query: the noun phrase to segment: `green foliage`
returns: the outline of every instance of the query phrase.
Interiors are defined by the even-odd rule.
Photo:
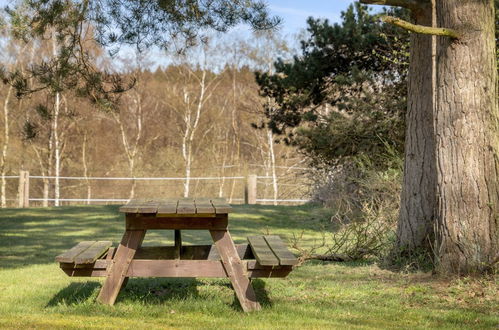
[[[46,91],[52,95],[63,92],[72,92],[79,96],[86,97],[93,103],[107,109],[114,108],[121,93],[131,88],[135,83],[134,79],[102,71],[97,67],[95,59],[96,45],[92,41],[92,29],[85,20],[89,5],[85,2],[59,1],[23,1],[15,7],[6,9],[10,19],[9,32],[13,37],[23,41],[30,47],[46,54],[41,61],[29,64],[11,71],[3,69],[0,77],[4,83],[10,84],[15,88],[17,97],[22,98],[40,91]]]
[[[287,63],[280,60],[275,63],[276,74],[257,73],[256,76],[262,95],[269,97],[274,101],[266,109],[270,127],[276,133],[285,135],[285,141],[294,144],[311,157],[315,166],[331,166],[343,160],[365,154],[375,157],[384,147],[387,142],[401,153],[403,149],[406,82],[408,55],[408,34],[402,31],[380,23],[377,15],[372,15],[367,7],[355,3],[342,14],[343,20],[341,24],[330,25],[328,21],[309,19],[308,24],[309,39],[302,41],[301,54],[294,57],[293,62]],[[404,12],[398,11],[393,14],[404,15]]]

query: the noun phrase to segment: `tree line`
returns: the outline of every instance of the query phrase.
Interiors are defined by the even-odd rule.
[[[105,50],[94,44],[84,50],[94,55],[92,65],[117,72],[121,81],[133,82],[133,86],[114,96],[112,108],[104,106],[73,88],[68,88],[72,78],[59,73],[62,77],[58,82],[45,66],[54,65],[60,50],[56,49],[55,35],[25,42],[14,37],[11,27],[5,26],[2,42],[7,51],[1,55],[5,69],[5,83],[0,90],[3,107],[2,153],[0,158],[1,200],[3,208],[7,205],[7,199],[14,199],[17,192],[15,182],[6,180],[5,175],[15,175],[20,170],[29,170],[31,174],[52,177],[32,181],[31,194],[43,200],[42,205],[59,204],[59,198],[117,198],[214,195],[237,199],[243,198],[244,181],[223,178],[255,173],[269,178],[261,181],[259,198],[275,199],[306,196],[308,187],[299,183],[308,181],[303,173],[289,168],[295,166],[303,168],[305,157],[296,153],[292,147],[277,142],[270,129],[254,129],[265,120],[261,105],[268,100],[260,96],[253,72],[272,63],[272,54],[286,51],[283,42],[268,34],[254,36],[261,47],[252,46],[242,39],[214,40],[190,49],[186,54],[172,54],[170,65],[151,69],[151,58],[147,54],[130,51],[123,56],[113,59],[106,55]],[[102,185],[88,177],[182,177],[186,180],[170,182],[115,181]],[[86,179],[76,182],[63,181],[58,177],[74,176]],[[220,180],[199,182],[192,177],[220,177]],[[228,59],[222,52],[230,52]],[[302,177],[300,182],[291,182]],[[224,58],[222,66],[219,58]]]

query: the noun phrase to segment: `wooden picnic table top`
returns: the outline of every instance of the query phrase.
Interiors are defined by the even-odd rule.
[[[130,214],[146,214],[150,215],[155,214],[162,217],[172,217],[180,215],[184,216],[188,215],[199,216],[211,216],[219,214],[227,214],[232,212],[232,208],[227,202],[225,198],[182,198],[170,199],[133,199],[119,209],[120,212]]]

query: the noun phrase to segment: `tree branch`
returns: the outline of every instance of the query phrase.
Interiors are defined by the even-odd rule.
[[[390,16],[384,16],[382,19],[384,22],[389,23],[415,33],[431,35],[444,36],[449,37],[453,39],[457,39],[460,38],[460,34],[456,30],[445,28],[431,27],[413,24],[398,18]]]
[[[360,0],[360,3],[365,4],[379,5],[394,6],[401,7],[417,11],[423,9],[427,4],[423,2],[414,0]]]

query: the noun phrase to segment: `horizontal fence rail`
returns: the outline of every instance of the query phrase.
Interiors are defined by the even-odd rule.
[[[126,177],[71,177],[41,176],[30,176],[31,178],[36,179],[55,179],[57,178],[63,180],[116,180],[139,181],[184,181],[188,179],[193,180],[213,180],[234,179],[245,179],[245,177],[192,177],[188,178],[178,177],[134,177],[130,178]]]

